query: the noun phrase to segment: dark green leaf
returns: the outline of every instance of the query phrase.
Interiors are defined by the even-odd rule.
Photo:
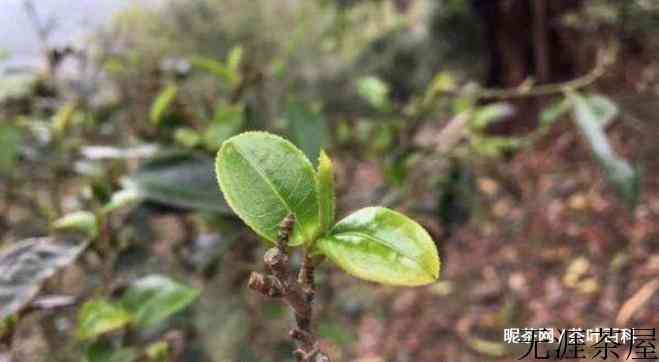
[[[139,356],[137,352],[132,348],[115,348],[109,343],[105,341],[99,341],[87,347],[85,354],[86,362],[132,362],[137,360]]]
[[[174,314],[184,309],[196,300],[200,293],[198,290],[181,284],[164,276],[158,275],[151,275],[134,282],[125,293],[121,301],[121,305],[133,315],[135,319],[135,324],[140,327],[147,328],[152,327],[165,320]]]
[[[635,206],[640,195],[640,177],[637,171],[625,160],[621,158],[614,152],[609,143],[603,126],[607,123],[611,116],[611,111],[604,112],[600,109],[611,107],[602,107],[603,102],[599,101],[595,102],[599,106],[594,106],[588,99],[574,92],[569,92],[568,96],[574,106],[574,118],[581,132],[590,144],[593,153],[602,166],[609,180],[616,188],[628,205]]]
[[[8,124],[0,124],[0,174],[10,174],[14,166],[19,155],[22,142],[22,138],[20,130]]]
[[[324,151],[321,151],[319,159],[318,174],[318,190],[320,209],[320,223],[321,221],[320,233],[323,234],[332,227],[335,220],[335,204],[334,175],[332,160],[326,155]]]
[[[119,305],[113,303],[105,299],[94,299],[85,303],[80,310],[78,317],[78,338],[81,340],[89,340],[94,339],[104,334],[124,328],[133,321],[133,316],[126,310]]]
[[[223,198],[217,192],[216,179],[213,173],[214,163],[212,159],[204,155],[184,152],[175,152],[162,154],[146,162],[133,174],[126,179],[126,188],[134,191],[140,196],[149,200],[172,206],[212,212],[227,213],[232,213]]]
[[[349,274],[363,279],[386,284],[414,286],[432,283],[439,277],[440,262],[435,244],[428,234],[419,224],[400,213],[381,207],[368,207],[353,213],[335,225],[329,235],[318,240],[316,245],[319,251],[325,255]]]
[[[88,243],[74,244],[48,237],[24,240],[10,247],[0,250],[0,299],[0,320],[19,311],[36,296],[43,282],[58,270],[72,263],[85,248]]]
[[[320,149],[325,148],[329,145],[330,140],[329,131],[324,116],[320,113],[312,110],[302,102],[293,100],[289,101],[287,110],[285,114],[290,140],[304,152],[310,160],[317,160],[319,155]]]
[[[259,235],[272,242],[276,241],[279,223],[289,214],[294,214],[297,220],[291,245],[298,245],[315,240],[319,229],[319,204],[317,194],[317,177],[312,165],[300,150],[283,138],[263,132],[247,132],[227,140],[218,153],[216,164],[216,170],[220,187],[228,203],[239,217]]]

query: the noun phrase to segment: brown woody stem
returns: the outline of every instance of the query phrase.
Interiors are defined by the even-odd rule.
[[[298,348],[293,352],[298,362],[330,362],[329,358],[319,350],[317,340],[311,331],[312,305],[315,293],[314,286],[314,274],[315,264],[309,253],[305,254],[302,266],[296,279],[291,277],[290,264],[287,250],[289,240],[293,233],[295,218],[292,214],[284,219],[281,224],[276,247],[269,249],[264,256],[264,261],[270,274],[266,275],[254,272],[250,276],[248,286],[264,296],[282,298],[293,312],[296,320],[296,327],[289,332],[289,336],[298,342]]]

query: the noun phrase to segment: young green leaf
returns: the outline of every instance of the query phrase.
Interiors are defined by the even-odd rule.
[[[178,87],[174,84],[169,84],[162,90],[153,103],[150,112],[150,119],[153,124],[159,125],[163,117],[170,107],[176,96],[178,92]]]
[[[333,165],[331,159],[321,150],[319,159],[318,174],[318,190],[320,209],[320,221],[321,225],[320,229],[320,233],[323,234],[332,226],[335,220],[335,203],[334,176]]]
[[[85,248],[87,243],[74,244],[51,238],[35,238],[22,241],[10,247],[0,250],[0,299],[0,321],[19,311],[35,297],[40,289],[43,282],[58,270],[72,263]]]
[[[301,151],[288,141],[280,137],[263,132],[248,132],[232,137],[224,143],[217,155],[216,168],[218,182],[227,202],[238,216],[259,235],[274,243],[276,239],[280,222],[289,214],[293,214],[297,217],[294,232],[290,245],[298,245],[314,240],[319,230],[319,205],[317,193],[317,176],[311,164]]]
[[[436,280],[439,275],[440,263],[436,247],[430,236],[419,224],[400,213],[381,207],[368,207],[353,213],[335,225],[329,235],[318,240],[316,245],[317,249],[349,274],[360,278],[385,284],[414,286],[427,284]]]
[[[95,299],[87,302],[83,305],[79,313],[78,329],[77,333],[80,340],[87,340],[94,339],[106,333],[114,331],[126,327],[132,320],[132,315],[120,306],[113,303],[105,299]]]
[[[91,238],[95,238],[99,232],[99,227],[97,219],[95,215],[88,211],[77,211],[66,215],[61,218],[54,221],[52,227],[57,230],[80,232]]]
[[[153,326],[182,310],[196,300],[200,293],[198,290],[181,284],[164,276],[158,275],[150,275],[135,282],[129,287],[122,298],[121,303],[122,307],[131,313],[135,319],[135,324],[139,327],[148,328]]]
[[[570,92],[566,94],[574,105],[574,118],[581,132],[590,144],[593,153],[602,166],[609,180],[616,188],[628,205],[633,206],[637,203],[640,192],[640,177],[635,169],[625,160],[621,158],[614,152],[609,143],[603,127],[616,112],[611,107],[611,105],[603,106],[604,102],[602,100],[596,101],[584,97],[574,92]],[[605,107],[609,111],[602,111]]]

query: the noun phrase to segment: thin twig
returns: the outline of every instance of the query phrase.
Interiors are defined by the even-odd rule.
[[[468,96],[474,99],[488,100],[486,99],[497,100],[516,98],[533,97],[563,93],[566,90],[574,90],[583,88],[589,86],[597,80],[604,74],[607,67],[613,62],[614,58],[615,50],[609,52],[601,51],[597,58],[598,62],[590,72],[580,77],[565,82],[544,84],[528,87],[524,86],[518,87],[497,89],[493,88],[480,88],[475,90],[471,93],[463,93],[459,92],[452,94],[455,96]]]
[[[288,243],[293,233],[295,218],[291,213],[281,223],[276,247],[269,249],[264,256],[264,261],[271,275],[253,272],[250,276],[248,286],[252,289],[267,297],[282,298],[293,312],[296,320],[296,327],[289,332],[289,336],[298,342],[298,348],[293,352],[298,362],[330,362],[329,358],[319,349],[316,337],[312,333],[311,325],[312,315],[312,305],[315,293],[314,288],[314,274],[315,264],[310,255],[306,254],[297,278],[291,278],[288,250]]]

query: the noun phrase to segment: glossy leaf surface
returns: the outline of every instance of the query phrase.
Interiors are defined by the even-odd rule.
[[[321,151],[319,159],[318,174],[318,190],[320,209],[320,217],[321,227],[320,232],[325,233],[333,224],[335,220],[335,203],[334,174],[333,165],[331,159],[326,155],[324,151]]]
[[[78,320],[78,338],[82,340],[88,340],[96,338],[104,334],[123,328],[133,321],[131,314],[120,306],[115,304],[105,299],[95,299],[87,302],[83,305],[79,313]]]
[[[126,180],[126,188],[131,190],[140,197],[167,205],[189,209],[226,213],[231,213],[224,199],[217,191],[216,181],[213,171],[213,160],[205,155],[183,152],[165,153],[151,159],[143,164],[139,169]]]
[[[61,241],[54,238],[46,237],[24,240],[12,246],[0,250],[0,299],[0,321],[20,310],[36,296],[45,280],[51,276],[58,270],[72,263],[87,245],[86,243],[74,244]]]
[[[163,321],[174,314],[184,309],[196,300],[199,295],[199,290],[186,286],[164,276],[158,275],[150,275],[134,282],[125,293],[121,301],[121,305],[135,317],[135,324],[139,327],[151,327]]]
[[[328,236],[318,240],[316,246],[318,250],[351,275],[364,279],[385,284],[414,286],[427,284],[436,280],[439,275],[440,263],[436,247],[430,236],[419,224],[402,214],[382,207],[368,207],[353,213],[335,225]]]
[[[289,214],[294,214],[297,220],[291,245],[298,245],[314,239],[319,229],[319,206],[317,194],[317,177],[312,165],[302,152],[291,143],[280,137],[263,132],[247,132],[227,140],[218,153],[216,164],[216,171],[221,189],[228,203],[239,217],[258,234],[267,240],[274,242],[277,237],[278,225]]]

